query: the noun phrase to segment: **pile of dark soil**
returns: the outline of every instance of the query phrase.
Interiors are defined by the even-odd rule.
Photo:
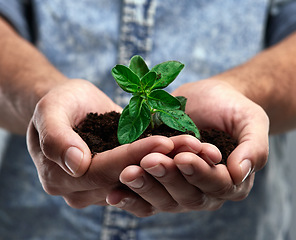
[[[113,111],[103,114],[98,115],[97,113],[89,113],[84,120],[80,125],[75,127],[74,129],[82,138],[86,142],[90,149],[93,155],[104,151],[112,149],[120,145],[117,138],[117,134],[118,122],[121,114]],[[201,138],[201,142],[205,142],[210,143],[216,146],[221,151],[222,155],[222,159],[221,163],[226,164],[226,160],[229,155],[234,149],[237,145],[237,141],[227,134],[227,133],[213,129],[207,130],[200,130]],[[142,134],[140,138],[144,138],[153,135],[161,135],[169,137],[179,135],[184,133],[170,128],[165,125],[162,125],[157,128],[153,129],[149,128]]]

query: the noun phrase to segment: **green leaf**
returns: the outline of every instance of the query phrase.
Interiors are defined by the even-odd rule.
[[[157,90],[153,90],[148,96],[148,103],[152,108],[162,110],[173,110],[180,109],[181,106],[180,101],[165,91],[160,89],[155,89]]]
[[[181,106],[180,110],[185,111],[187,100],[187,98],[183,96],[176,96],[176,97],[179,101],[181,105]]]
[[[170,110],[166,111],[160,111],[160,119],[161,119],[163,123],[172,128],[182,132],[190,131],[194,133],[197,138],[200,138],[200,134],[199,131],[194,123],[190,117],[181,110],[175,110],[173,111]]]
[[[123,65],[116,65],[112,70],[112,74],[117,83],[124,91],[132,93],[138,92],[140,89],[140,78],[131,70],[127,67]]]
[[[137,55],[136,55],[132,57],[130,61],[129,68],[140,78],[142,78],[145,74],[149,72],[149,69],[146,64],[144,60],[141,56]]]
[[[145,105],[144,100],[141,96],[134,96],[130,99],[129,106],[129,113],[131,117],[136,117],[140,114],[143,103],[144,103]]]
[[[152,89],[163,88],[167,87],[178,75],[184,67],[184,64],[181,63],[177,61],[168,61],[159,64],[153,67],[151,70],[152,71],[156,72],[157,75],[159,79],[156,81],[152,88]]]
[[[141,85],[144,91],[146,90],[150,90],[153,85],[155,84],[156,78],[157,76],[155,72],[151,71],[148,72],[148,73],[144,75],[141,79]]]
[[[117,136],[120,144],[125,144],[130,143],[134,141],[139,138],[139,137],[146,129],[149,126],[151,117],[149,108],[147,104],[143,104],[143,105],[140,112],[138,116],[134,118],[134,117],[130,116],[129,111],[129,105],[126,106],[123,111],[119,120]]]

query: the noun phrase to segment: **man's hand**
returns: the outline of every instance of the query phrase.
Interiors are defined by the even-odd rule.
[[[184,85],[175,91],[174,95],[185,95],[188,99],[186,111],[193,119],[199,128],[214,128],[225,131],[238,140],[238,146],[229,157],[227,161],[227,168],[235,186],[242,183],[251,172],[255,172],[263,168],[267,161],[269,147],[268,146],[269,120],[264,110],[258,105],[247,98],[235,89],[230,84],[214,79],[212,79]]]
[[[264,110],[238,92],[228,84],[217,80],[207,80],[185,85],[175,91],[174,95],[182,95],[188,98],[188,102],[186,110],[189,115],[195,122],[199,128],[215,128],[227,132],[238,140],[239,145],[228,158],[227,165],[216,165],[221,159],[220,153],[213,145],[201,143],[197,140],[188,136],[180,136],[172,138],[175,148],[173,152],[167,156],[159,153],[148,154],[141,162],[140,166],[129,166],[120,174],[120,180],[138,195],[119,193],[115,190],[109,194],[107,198],[109,203],[129,211],[139,216],[146,216],[150,208],[150,214],[163,211],[174,212],[180,212],[194,210],[211,210],[219,208],[227,200],[242,200],[248,195],[253,185],[254,173],[259,170],[266,164],[268,153],[268,138],[269,122]]]
[[[122,109],[112,102],[109,98],[93,85],[86,81],[77,79],[69,81],[53,89],[41,99],[37,105],[27,133],[27,143],[29,151],[36,166],[40,180],[45,191],[52,195],[61,195],[69,205],[76,208],[80,208],[95,204],[106,205],[106,196],[114,187],[123,187],[119,180],[119,176],[123,169],[132,164],[139,164],[143,157],[152,152],[158,152],[163,154],[167,154],[173,150],[173,143],[169,138],[161,137],[153,137],[141,140],[131,144],[121,146],[112,150],[101,153],[92,158],[89,148],[76,132],[73,131],[73,127],[81,122],[88,112],[96,112],[103,113],[107,111],[119,111]]]
[[[130,144],[123,145],[111,150],[95,155],[90,162],[86,161],[82,164],[90,164],[85,174],[79,177],[74,177],[63,170],[60,166],[59,157],[49,159],[44,153],[38,143],[38,135],[34,133],[29,137],[29,141],[35,142],[30,145],[30,152],[38,171],[39,177],[43,187],[46,192],[51,195],[59,195],[63,197],[69,206],[76,208],[83,208],[92,205],[106,205],[106,197],[115,187],[120,192],[129,192],[120,182],[119,179],[120,174],[127,166],[131,165],[138,164],[144,156],[152,152],[158,152],[166,154],[173,149],[173,144],[171,140],[167,138],[158,136],[143,139]],[[54,148],[56,145],[53,143],[50,145]]]
[[[89,149],[85,142],[79,137],[77,133],[73,131],[73,127],[79,124],[85,117],[88,112],[94,112],[103,113],[114,110],[121,111],[121,108],[115,104],[102,92],[92,84],[84,80],[75,79],[77,80],[71,80],[59,85],[51,90],[38,102],[29,127],[27,142],[30,152],[34,159],[36,166],[39,156],[36,161],[36,151],[40,148],[41,152],[44,156],[57,164],[69,174],[76,177],[83,175],[90,165],[91,158],[91,154]]]

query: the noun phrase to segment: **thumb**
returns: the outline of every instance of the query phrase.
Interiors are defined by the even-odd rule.
[[[73,129],[69,120],[67,117],[60,114],[52,114],[48,116],[36,114],[33,118],[29,126],[27,133],[27,141],[28,149],[33,159],[34,163],[39,167],[42,163],[42,158],[45,158],[57,164],[70,175],[77,177],[82,176],[88,169],[91,162],[91,153],[87,145]]]
[[[230,173],[235,184],[237,185],[243,182],[253,172],[259,171],[264,167],[267,162],[269,149],[268,136],[268,124],[259,124],[257,121],[257,126],[254,126],[250,129],[243,131],[241,139],[239,139],[239,144],[230,155],[227,160],[227,166]]]

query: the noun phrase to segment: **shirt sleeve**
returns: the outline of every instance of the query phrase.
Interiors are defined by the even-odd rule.
[[[292,33],[296,31],[296,1],[290,1],[285,4],[283,4],[277,7],[276,10],[273,9],[270,14],[267,22],[266,35],[265,42],[267,47],[271,46],[282,40],[286,37]]]
[[[28,40],[31,40],[30,31],[27,20],[26,11],[26,5],[28,1],[22,0],[0,0],[0,16],[1,16],[9,22],[20,35]]]

